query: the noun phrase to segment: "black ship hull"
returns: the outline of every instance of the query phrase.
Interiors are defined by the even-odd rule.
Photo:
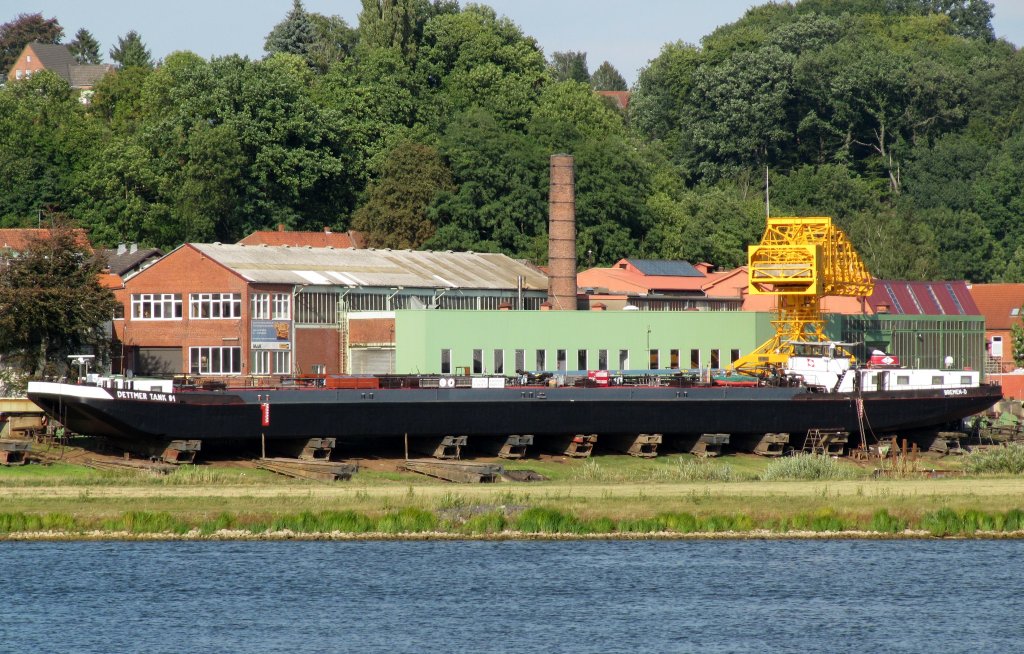
[[[1002,398],[999,386],[853,393],[817,393],[801,387],[668,387],[546,388],[540,387],[404,389],[343,389],[297,388],[208,391],[192,390],[169,393],[125,391],[88,386],[33,383],[28,397],[73,432],[130,442],[201,438],[204,444],[240,444],[333,437],[340,443],[442,435],[497,436],[532,434],[536,439],[573,434],[615,435],[649,433],[672,435],[723,433],[740,440],[780,431],[801,439],[810,429],[836,429],[858,434],[862,425],[880,436],[943,427],[987,409]]]

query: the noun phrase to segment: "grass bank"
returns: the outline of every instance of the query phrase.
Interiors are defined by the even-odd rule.
[[[778,461],[738,456],[710,462],[677,455],[644,462],[630,457],[604,456],[584,461],[550,459],[519,462],[506,466],[532,469],[550,478],[547,482],[453,485],[377,465],[365,468],[350,482],[319,484],[283,478],[264,471],[244,467],[185,466],[168,476],[152,476],[130,471],[102,472],[67,464],[0,469],[0,538],[50,537],[55,538],[223,538],[308,537],[522,538],[601,537],[629,538],[841,536],[854,537],[1021,537],[1024,532],[1024,479],[1018,475],[951,475],[944,478],[877,478],[872,466],[843,461]]]

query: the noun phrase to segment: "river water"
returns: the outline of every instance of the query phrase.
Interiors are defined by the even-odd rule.
[[[4,565],[0,614],[0,651],[11,652],[534,652],[930,652],[1018,652],[1024,649],[1024,605],[1019,590],[1024,564],[1024,541],[608,541],[418,542],[52,542],[0,544]]]

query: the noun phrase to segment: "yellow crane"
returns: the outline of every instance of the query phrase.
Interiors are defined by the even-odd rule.
[[[748,247],[748,292],[753,295],[773,295],[777,297],[776,319],[772,321],[776,331],[775,336],[747,355],[732,363],[732,369],[740,373],[754,374],[782,367],[793,354],[795,344],[831,340],[825,335],[820,303],[825,296],[845,296],[860,297],[869,295],[873,288],[872,278],[847,236],[835,225],[830,217],[769,217],[761,243]]]

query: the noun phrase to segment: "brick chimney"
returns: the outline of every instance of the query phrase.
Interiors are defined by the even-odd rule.
[[[555,154],[550,157],[549,232],[549,252],[548,265],[549,287],[548,299],[553,310],[577,310],[575,207],[574,162],[573,155]]]

